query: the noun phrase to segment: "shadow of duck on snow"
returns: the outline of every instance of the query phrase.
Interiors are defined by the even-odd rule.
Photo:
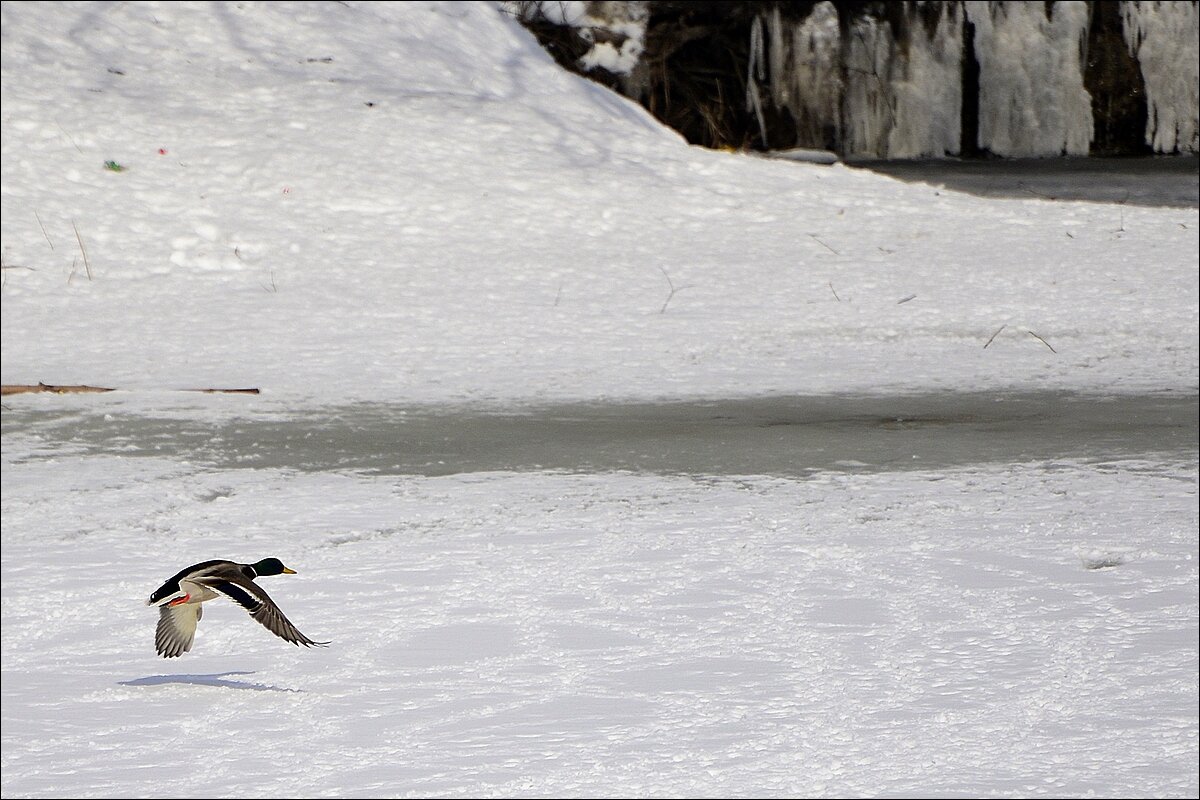
[[[230,671],[222,673],[204,674],[156,675],[119,682],[121,686],[154,686],[170,684],[187,684],[222,688],[297,693],[302,693],[302,690],[288,688],[259,683],[227,679],[228,676],[254,675],[254,671]]]

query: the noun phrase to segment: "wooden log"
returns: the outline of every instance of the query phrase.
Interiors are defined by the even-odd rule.
[[[114,391],[114,389],[87,385],[50,385],[39,382],[35,385],[0,385],[0,396],[6,396],[12,394],[48,392],[57,394],[78,393],[101,393]]]
[[[100,393],[116,391],[112,388],[84,385],[51,385],[39,382],[35,385],[8,384],[0,386],[0,396],[30,393],[42,393],[47,392],[59,394],[78,393]],[[205,388],[203,389],[188,389],[183,391],[195,392],[257,395],[261,393],[259,388],[234,388],[230,389],[218,388]]]

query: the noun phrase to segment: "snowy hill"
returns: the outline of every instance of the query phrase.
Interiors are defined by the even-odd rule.
[[[631,103],[558,69],[517,24],[488,4],[325,5],[147,3],[128,6],[4,4],[3,243],[6,269],[3,299],[3,382],[94,383],[122,387],[254,386],[287,403],[339,400],[436,401],[882,391],[965,385],[1135,391],[1197,386],[1196,212],[978,199],[891,181],[845,168],[771,162],[688,147]]]

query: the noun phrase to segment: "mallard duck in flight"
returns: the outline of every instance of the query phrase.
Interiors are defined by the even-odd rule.
[[[202,616],[202,603],[223,596],[235,602],[248,611],[253,618],[282,639],[298,646],[323,646],[330,643],[313,641],[300,632],[287,618],[262,588],[254,582],[255,577],[295,573],[276,558],[267,558],[252,564],[242,564],[225,560],[211,560],[192,565],[170,578],[149,597],[147,605],[160,607],[160,617],[157,625],[155,641],[158,654],[166,658],[178,657],[191,649],[197,624]]]

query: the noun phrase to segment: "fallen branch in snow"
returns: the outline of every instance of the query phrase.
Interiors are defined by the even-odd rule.
[[[983,347],[985,350],[991,344],[999,333],[1007,327],[1005,324],[995,331],[992,335],[987,341]]]
[[[260,394],[260,389],[256,388],[246,388],[226,389],[209,388],[205,389],[188,389],[183,391],[206,393],[244,394],[252,395],[256,395]]]
[[[1048,348],[1053,352],[1057,354],[1057,351],[1043,338],[1034,332],[1032,331],[1027,331],[1030,335],[1042,342]]]
[[[831,280],[828,285],[835,298],[838,302],[841,302],[840,298],[836,292],[833,286]]]
[[[103,393],[117,391],[113,388],[84,385],[50,385],[40,382],[35,385],[8,384],[0,386],[0,397],[14,394],[39,393],[72,394],[77,393]],[[245,394],[256,395],[260,394],[260,388],[239,388],[229,389],[207,388],[205,389],[186,389],[181,391],[204,393]]]
[[[114,391],[114,389],[87,385],[50,385],[39,382],[35,385],[0,385],[0,397],[14,394],[35,393],[46,392],[59,394],[78,393],[101,393]]]

